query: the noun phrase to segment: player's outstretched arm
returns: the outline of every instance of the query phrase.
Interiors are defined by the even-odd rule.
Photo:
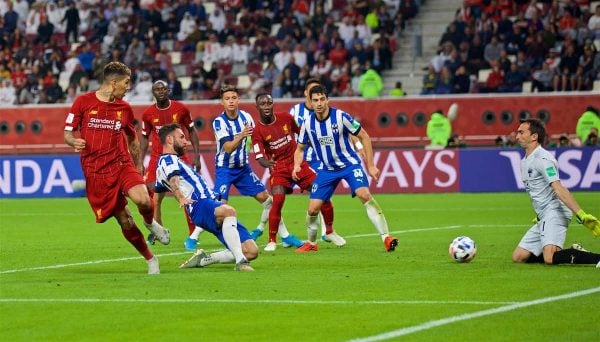
[[[578,222],[586,227],[591,230],[594,236],[600,237],[600,223],[596,217],[590,214],[587,214],[578,204],[573,196],[568,189],[563,186],[560,181],[554,181],[551,185],[558,198],[574,213],[576,218]]]

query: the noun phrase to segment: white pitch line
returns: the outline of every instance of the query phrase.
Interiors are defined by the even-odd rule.
[[[141,256],[137,256],[135,257],[128,257],[112,259],[99,260],[84,262],[75,263],[67,264],[61,264],[55,265],[34,267],[19,269],[8,270],[0,271],[0,274],[4,274],[21,272],[41,270],[61,268],[76,266],[98,264],[125,261],[141,259]],[[175,252],[173,253],[157,254],[157,256],[169,256],[176,255],[189,254],[192,252]]]
[[[0,213],[0,217],[18,217],[41,216],[91,216],[94,214],[90,212],[69,213],[55,212],[34,212],[30,213],[16,212],[5,212]],[[467,208],[445,208],[444,211],[458,211],[462,212],[477,211],[477,212],[484,211],[514,211],[523,208],[521,207],[504,207],[500,208],[492,207],[471,207]],[[387,208],[384,212],[439,212],[439,208]],[[336,207],[335,212],[340,213],[359,212],[363,210],[359,208],[353,209],[337,209]],[[293,209],[284,209],[284,213],[305,213],[307,209]],[[255,213],[255,211],[249,210],[236,210],[240,214]],[[165,214],[168,216],[176,216],[181,214],[177,213],[171,212]]]
[[[387,305],[392,304],[415,305],[431,304],[438,305],[499,305],[514,304],[519,302],[459,301],[432,301],[434,300],[420,301],[393,300],[385,301],[378,300],[374,301],[343,301],[333,300],[329,301],[319,300],[283,300],[259,299],[255,300],[249,299],[213,299],[189,298],[179,299],[175,298],[171,299],[150,299],[146,298],[142,299],[122,298],[107,299],[105,298],[81,298],[69,299],[47,298],[0,298],[0,303],[8,303],[12,302],[25,303],[38,303],[42,302],[57,303],[187,303],[234,303],[238,304],[242,303],[261,304],[285,304],[324,305]]]
[[[349,340],[352,342],[362,342],[381,341],[408,335],[414,333],[445,325],[495,314],[502,313],[536,305],[583,296],[595,293],[600,292],[600,287],[596,287],[590,289],[578,291],[556,296],[541,298],[529,301],[516,303],[495,308],[445,318],[426,322],[421,324],[384,333],[367,337]]]
[[[0,271],[0,275],[21,272],[62,268],[76,266],[99,264],[106,263],[141,259],[143,257],[137,256],[135,257],[129,257],[82,262],[69,264],[63,264],[16,269]],[[456,225],[448,226],[410,229],[405,230],[391,231],[392,234],[400,234],[430,231],[456,229],[466,227],[466,228],[473,227],[479,228],[494,227],[499,227],[496,225],[468,225],[466,226]],[[379,233],[369,233],[367,234],[357,234],[344,237],[347,239],[360,238],[364,237],[379,236]],[[191,252],[172,252],[174,253],[157,254],[158,257],[167,256],[171,256],[187,254]],[[522,227],[522,225],[504,225],[500,227]]]

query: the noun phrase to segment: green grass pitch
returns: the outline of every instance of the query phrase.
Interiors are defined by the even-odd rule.
[[[534,216],[526,193],[496,194],[410,194],[376,195],[393,233],[401,241],[395,253],[387,253],[359,201],[347,195],[334,195],[336,229],[348,242],[342,249],[321,241],[317,253],[299,254],[279,246],[275,252],[265,253],[266,235],[259,239],[260,255],[252,264],[257,271],[250,273],[233,272],[233,265],[216,265],[195,269],[178,269],[179,265],[192,254],[182,249],[187,230],[182,212],[171,198],[164,200],[163,211],[165,225],[171,229],[172,241],[168,246],[156,245],[151,248],[159,256],[162,275],[147,276],[145,262],[123,238],[114,219],[101,225],[95,223],[85,198],[62,199],[0,200],[0,341],[173,341],[182,340],[213,341],[311,341],[442,340],[446,341],[543,340],[597,341],[600,337],[600,270],[591,265],[513,265],[510,255]],[[305,213],[308,199],[304,194],[287,197],[283,216],[289,230],[301,238],[306,238]],[[450,240],[461,235],[471,236],[478,243],[478,255],[470,264],[452,262],[447,250]],[[233,197],[230,202],[237,209],[240,220],[251,230],[258,221],[261,207],[251,198]],[[578,241],[590,250],[600,252],[600,240],[579,224],[571,223],[565,246]],[[576,192],[575,197],[583,208],[596,216],[600,215],[598,192]],[[222,247],[212,235],[205,233],[200,238],[202,248],[212,252]]]

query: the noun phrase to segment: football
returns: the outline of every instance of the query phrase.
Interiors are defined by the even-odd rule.
[[[475,256],[477,252],[477,247],[475,241],[470,238],[466,236],[456,237],[450,244],[449,247],[449,253],[452,258],[456,261],[460,263],[466,263],[471,261]]]

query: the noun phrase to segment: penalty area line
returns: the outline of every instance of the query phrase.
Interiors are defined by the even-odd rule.
[[[364,342],[381,341],[404,336],[414,333],[445,325],[486,316],[497,314],[546,303],[574,298],[600,292],[600,287],[596,287],[585,290],[578,291],[556,296],[541,298],[529,301],[521,302],[503,306],[496,308],[479,311],[471,313],[453,316],[437,320],[430,321],[417,325],[396,330],[376,335],[349,340],[352,342]]]

